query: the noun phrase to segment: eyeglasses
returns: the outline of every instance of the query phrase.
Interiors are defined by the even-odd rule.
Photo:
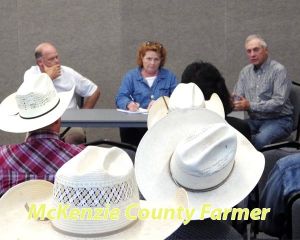
[[[144,44],[146,46],[155,46],[161,49],[162,47],[163,49],[163,45],[157,42],[147,41],[145,41]]]

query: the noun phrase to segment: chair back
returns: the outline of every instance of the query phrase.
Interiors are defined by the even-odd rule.
[[[294,108],[293,113],[293,121],[294,123],[293,130],[296,131],[296,135],[295,140],[298,141],[299,141],[300,123],[300,88],[300,84],[293,81],[290,95],[290,101]]]
[[[84,97],[81,96],[75,93],[76,101],[79,108],[82,108],[84,103]]]
[[[75,93],[76,101],[79,108],[82,108],[84,103],[84,97],[81,96]],[[65,135],[71,128],[72,127],[66,127],[60,134],[60,136],[59,134],[60,139],[64,139]]]
[[[290,217],[290,228],[291,226],[290,233],[290,238],[293,239],[300,239],[300,193],[298,193],[297,197],[294,201],[290,203],[290,210],[291,214]]]

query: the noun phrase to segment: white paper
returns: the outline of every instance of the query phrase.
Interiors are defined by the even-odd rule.
[[[140,108],[136,111],[132,111],[121,109],[117,109],[117,111],[123,112],[131,114],[148,114],[148,110],[143,108]]]

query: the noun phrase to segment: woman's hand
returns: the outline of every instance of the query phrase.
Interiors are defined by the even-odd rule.
[[[139,103],[133,101],[131,102],[127,105],[127,109],[130,111],[136,112],[139,108],[140,104],[139,106]]]

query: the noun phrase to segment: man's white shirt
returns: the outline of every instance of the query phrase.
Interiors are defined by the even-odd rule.
[[[58,92],[62,92],[70,90],[75,84],[75,92],[71,101],[68,107],[69,108],[78,108],[78,105],[76,99],[76,94],[83,97],[88,97],[92,95],[96,90],[97,89],[97,85],[95,84],[90,80],[86,78],[71,68],[66,66],[61,66],[61,76],[53,80],[54,85],[57,91]],[[24,73],[24,81],[30,81],[34,76],[39,74],[41,73],[40,68],[36,65],[37,66],[33,66]]]

